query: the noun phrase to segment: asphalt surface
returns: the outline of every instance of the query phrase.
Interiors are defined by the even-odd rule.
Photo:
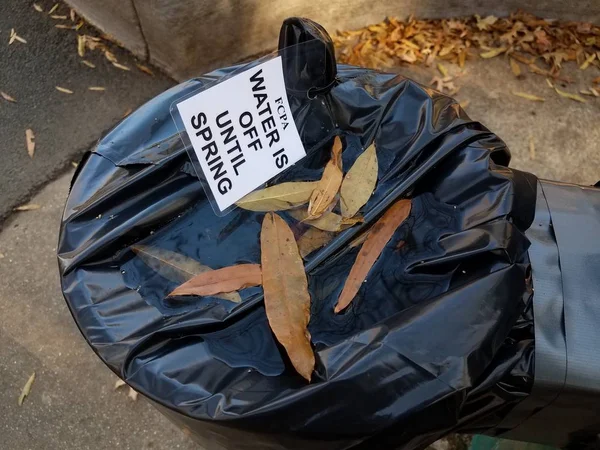
[[[155,76],[151,77],[136,68],[134,59],[129,53],[114,46],[110,49],[121,63],[130,67],[130,72],[115,68],[99,51],[88,51],[84,58],[96,65],[95,70],[82,64],[77,52],[77,31],[54,28],[58,24],[75,25],[69,20],[55,20],[47,14],[55,2],[43,0],[37,2],[46,11],[42,14],[34,9],[30,0],[0,0],[0,90],[17,99],[17,104],[0,99],[0,225],[16,205],[23,203],[42,186],[60,174],[75,161],[129,110],[133,109],[175,83],[171,79],[155,71]],[[26,148],[25,131],[28,127],[34,131],[36,147],[33,159],[29,157]],[[18,42],[8,45],[12,27],[25,40],[26,44]],[[69,16],[69,8],[61,3],[53,14]],[[64,87],[74,92],[71,96],[57,91],[54,86]],[[99,35],[86,25],[78,33]],[[104,92],[87,90],[91,86],[106,87]]]

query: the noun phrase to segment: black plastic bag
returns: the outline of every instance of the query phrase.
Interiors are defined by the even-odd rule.
[[[311,254],[306,264],[312,301],[310,330],[318,364],[311,385],[297,375],[269,329],[259,287],[241,290],[242,303],[236,304],[212,296],[173,301],[165,297],[177,284],[157,274],[132,252],[131,245],[142,244],[166,249],[195,259],[213,268],[260,261],[259,234],[263,214],[239,209],[224,217],[217,217],[210,207],[168,112],[173,100],[231,72],[234,68],[220,70],[177,86],[155,98],[118,124],[87,156],[76,172],[63,218],[58,249],[63,293],[82,334],[107,366],[210,449],[419,449],[454,430],[492,430],[532,391],[533,379],[534,328],[531,308],[532,286],[527,236],[536,210],[536,177],[507,168],[511,155],[503,142],[483,126],[469,118],[453,99],[402,77],[364,69],[337,66],[330,39],[321,27],[305,19],[288,19],[282,28],[281,47],[309,40],[321,41],[329,59],[316,73],[301,53],[284,70],[297,75],[297,88],[326,106],[345,144],[344,167],[349,167],[366,145],[376,141],[380,173],[376,191],[362,211],[366,221],[339,234],[329,245]],[[358,250],[345,245],[377,219],[387,206],[403,196],[412,198],[412,215],[395,233],[347,312],[334,316],[333,307]],[[306,159],[277,179],[318,179],[328,158],[331,139],[318,154]],[[311,105],[302,94],[289,100],[302,135],[318,143],[321,131],[311,129]]]

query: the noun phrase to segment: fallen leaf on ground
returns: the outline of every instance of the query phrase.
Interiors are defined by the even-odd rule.
[[[71,22],[75,22],[76,18],[76,14],[74,9],[70,9],[70,18]]]
[[[72,29],[73,27],[69,25],[60,24],[56,24],[55,27],[55,28],[62,29]]]
[[[486,17],[482,19],[479,15],[476,14],[475,17],[476,21],[476,25],[479,30],[485,30],[489,29],[490,26],[495,24],[498,20],[496,16],[491,15]]]
[[[48,11],[48,15],[50,15],[54,13],[57,9],[59,5],[58,3],[55,3],[53,7]]]
[[[556,92],[556,93],[565,98],[568,98],[575,101],[582,103],[586,103],[586,100],[584,99],[580,96],[576,94],[572,94],[561,90],[555,87],[554,88]]]
[[[116,390],[121,387],[127,384],[126,383],[126,382],[121,379],[119,379],[115,382],[114,389]]]
[[[39,210],[41,207],[41,205],[37,204],[29,203],[31,204],[25,204],[14,208],[14,211],[26,211]]]
[[[592,62],[596,58],[596,54],[595,53],[586,58],[586,59],[582,64],[580,67],[581,70],[586,70]]]
[[[205,272],[212,271],[210,267],[203,265],[197,261],[181,254],[164,249],[145,245],[135,245],[130,248],[145,264],[165,278],[178,283],[184,283],[195,276]],[[241,298],[238,293],[217,294],[216,297],[232,301],[237,303],[241,302]]]
[[[86,60],[82,60],[81,62],[85,65],[91,68],[96,68],[96,66],[92,63],[91,62]]]
[[[335,200],[343,178],[341,159],[342,145],[340,137],[336,135],[331,152],[331,157],[324,169],[322,177],[318,183],[310,197],[308,210],[309,214],[309,219],[315,219],[321,216],[330,206]]]
[[[333,312],[338,313],[346,308],[353,300],[372,267],[391,238],[396,230],[406,219],[409,215],[411,210],[411,201],[407,199],[402,199],[393,204],[370,229],[368,236],[362,246],[351,269]]]
[[[514,58],[509,58],[510,66],[513,73],[516,77],[519,77],[521,74],[521,70],[519,65]]]
[[[136,401],[138,396],[138,393],[134,389],[130,387],[129,389],[128,396],[132,401]]]
[[[448,76],[448,72],[446,68],[443,64],[438,62],[437,65],[438,70],[444,78]]]
[[[275,213],[267,213],[264,218],[260,237],[261,245],[261,260],[265,310],[271,328],[275,336],[285,349],[294,367],[298,373],[310,382],[315,363],[315,359],[310,340],[310,335],[307,328],[310,316],[310,298],[307,279],[302,260],[299,253],[293,233],[284,220]]]
[[[118,61],[116,57],[113,53],[108,50],[105,50],[104,53],[105,58],[110,62],[113,63],[118,63]]]
[[[313,192],[317,186],[318,182],[289,182],[279,184],[252,192],[244,197],[235,204],[238,206],[247,210],[263,212],[285,210],[299,206],[308,202]]]
[[[10,33],[9,40],[9,45],[10,45],[15,41],[22,42],[20,43],[26,44],[27,42],[26,40],[19,36],[13,28]]]
[[[371,144],[358,158],[343,179],[340,190],[340,203],[342,216],[345,218],[353,217],[367,202],[373,193],[377,181],[378,171],[378,162],[375,144]]]
[[[88,87],[88,90],[93,91],[104,91],[107,89],[104,87],[96,86],[95,86]]]
[[[512,94],[519,97],[532,101],[544,102],[546,100],[543,98],[535,95],[522,92],[517,92],[513,91]]]
[[[78,30],[82,28],[84,24],[84,21],[82,20],[80,20],[76,26],[73,28],[76,30]]]
[[[86,37],[83,35],[79,35],[78,33],[77,39],[77,43],[78,55],[83,58],[85,54],[86,41]]]
[[[535,159],[535,147],[534,140],[532,136],[530,136],[529,139],[529,147],[530,159],[533,160]]]
[[[487,59],[495,57],[505,52],[506,52],[507,48],[506,47],[503,47],[499,48],[495,48],[485,52],[481,53],[480,56],[482,58]]]
[[[33,3],[33,7],[36,11],[41,12],[43,12],[43,8],[38,4],[37,3]]]
[[[30,376],[22,390],[22,391],[18,399],[18,406],[22,406],[23,403],[25,398],[29,395],[36,376],[35,372],[33,372],[31,376]]]
[[[130,68],[126,66],[116,62],[111,63],[117,68],[122,69],[120,70],[129,71],[130,69]]]
[[[151,76],[154,76],[154,74],[151,69],[144,65],[140,64],[136,64],[137,68],[141,71]]]
[[[343,218],[341,215],[328,211],[324,213],[317,219],[308,219],[308,213],[304,210],[294,210],[289,212],[292,217],[301,222],[324,231],[339,232],[363,221],[363,217]]]
[[[553,89],[554,87],[553,83],[549,80],[551,79],[546,78],[545,80],[547,84],[549,87],[549,88]]]
[[[300,238],[298,241],[298,246],[301,257],[304,259],[311,253],[327,244],[335,235],[333,232],[324,231],[316,228],[309,228]]]
[[[74,94],[72,93],[74,92],[69,89],[62,87],[58,86],[55,86],[56,90],[57,90],[63,93],[70,94]]]
[[[66,20],[67,18],[67,16],[65,15],[52,15],[50,16],[52,19],[59,20]]]
[[[16,101],[13,97],[2,91],[0,91],[0,96],[1,96],[7,101],[11,102],[16,103]]]
[[[78,166],[78,163],[73,161],[72,160],[71,165],[75,168],[79,167]]]
[[[132,108],[128,108],[124,113],[122,117],[123,118],[127,117],[132,112]]]
[[[237,291],[245,288],[262,285],[261,267],[257,264],[240,264],[223,268],[205,272],[195,276],[172,291],[169,296],[187,295],[208,296]]]
[[[25,131],[26,139],[26,146],[28,154],[31,158],[33,158],[35,151],[35,137],[33,132],[30,128]]]

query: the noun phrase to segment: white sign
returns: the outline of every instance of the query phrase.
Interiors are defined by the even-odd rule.
[[[241,73],[191,97],[177,104],[177,108],[218,208],[222,211],[302,158],[306,154],[293,119],[287,98],[283,75],[281,57],[277,57]]]

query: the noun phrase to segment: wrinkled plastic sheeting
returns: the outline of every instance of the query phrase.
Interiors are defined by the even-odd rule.
[[[296,374],[268,326],[259,286],[240,291],[243,302],[238,305],[215,297],[165,298],[176,284],[158,275],[132,252],[131,245],[142,244],[178,252],[213,268],[260,261],[259,233],[263,214],[239,209],[217,218],[201,188],[169,114],[171,101],[231,71],[227,68],[177,86],[156,97],[118,124],[85,159],[75,175],[63,218],[58,249],[63,293],[81,332],[100,358],[114,371],[208,448],[247,449],[327,449],[420,448],[453,430],[489,429],[530,392],[533,376],[533,326],[530,309],[532,290],[525,234],[535,210],[536,180],[532,175],[506,168],[511,156],[504,143],[481,124],[470,119],[453,99],[397,75],[341,66],[331,72],[332,88],[314,100],[326,103],[344,144],[343,165],[347,169],[374,139],[377,150],[380,177],[375,191],[363,210],[366,223],[342,232],[327,246],[310,255],[306,264],[312,301],[309,329],[318,362],[310,385]],[[410,217],[397,229],[348,310],[336,316],[332,309],[359,250],[345,244],[375,221],[387,205],[402,197],[413,199]],[[273,181],[318,179],[328,158],[333,135],[323,149]],[[299,112],[299,102],[291,102],[299,130],[310,136],[310,106]],[[289,21],[286,26],[304,27],[303,22]],[[296,223],[283,211],[281,215],[289,224]]]

